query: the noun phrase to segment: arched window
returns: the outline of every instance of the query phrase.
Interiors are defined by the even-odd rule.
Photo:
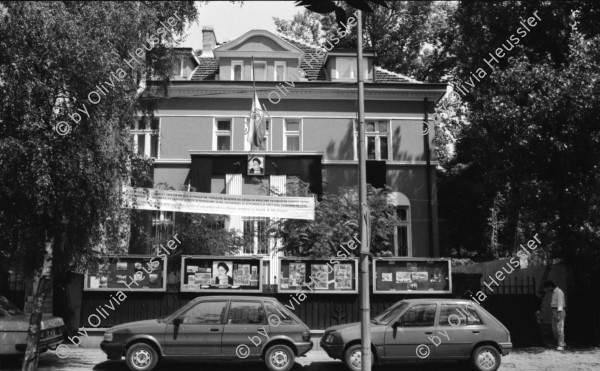
[[[402,192],[390,192],[388,202],[395,206],[396,211],[399,222],[394,231],[393,255],[403,257],[412,257],[412,246],[410,218],[410,201]]]

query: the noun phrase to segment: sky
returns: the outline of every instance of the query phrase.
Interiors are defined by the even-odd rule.
[[[251,29],[263,29],[275,33],[275,25],[272,17],[277,17],[287,19],[292,19],[293,15],[305,8],[295,6],[293,1],[245,1],[240,6],[240,2],[232,3],[229,1],[210,1],[206,4],[201,2],[197,5],[199,12],[199,19],[197,23],[191,24],[187,31],[188,37],[180,46],[198,49],[202,49],[202,27],[206,25],[213,26],[218,43],[229,40],[233,40]]]

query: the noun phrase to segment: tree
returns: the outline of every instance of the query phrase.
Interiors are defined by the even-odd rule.
[[[138,97],[142,90],[145,76],[155,76],[167,82],[172,59],[170,51],[174,43],[174,37],[183,33],[186,22],[195,21],[197,14],[193,2],[108,2],[5,2],[0,10],[0,153],[0,243],[2,255],[14,262],[21,263],[30,272],[43,270],[35,297],[23,370],[35,370],[37,362],[41,310],[51,269],[59,274],[86,263],[103,238],[110,224],[118,223],[119,205],[119,182],[129,178],[127,165],[131,151],[129,123],[142,109]],[[156,41],[146,40],[175,14],[180,18],[172,30],[158,35]],[[150,43],[154,46],[141,58],[133,60],[129,54]]]
[[[554,256],[572,260],[578,256],[590,261],[595,261],[597,241],[594,231],[596,216],[592,189],[598,171],[586,156],[595,156],[597,148],[596,130],[589,126],[597,113],[589,106],[595,106],[594,83],[596,76],[595,53],[585,45],[595,45],[599,7],[591,3],[573,2],[557,3],[525,2],[487,4],[475,3],[461,3],[455,15],[457,36],[451,50],[457,63],[451,74],[450,81],[467,81],[479,67],[487,67],[483,60],[509,39],[520,25],[517,21],[536,14],[542,19],[490,73],[475,84],[463,98],[468,109],[465,113],[467,126],[462,127],[456,141],[456,158],[443,162],[444,170],[439,176],[440,216],[448,221],[449,248],[465,248],[486,255],[490,239],[496,239],[500,255],[510,254],[536,232],[546,236],[546,248],[554,250]],[[589,96],[581,95],[581,91],[588,92]]]
[[[277,31],[290,37],[300,39],[310,43],[318,45],[322,43],[324,38],[324,33],[321,29],[321,16],[318,15],[305,9],[304,12],[299,12],[295,14],[292,20],[286,20],[277,17],[273,17]]]
[[[365,32],[367,44],[377,51],[378,63],[384,68],[407,75],[420,81],[438,82],[452,66],[447,54],[452,43],[454,33],[452,21],[452,15],[456,8],[455,4],[451,2],[427,1],[399,1],[388,3],[388,7],[376,7],[372,13],[365,14]]]
[[[331,193],[325,192],[315,206],[315,220],[311,221],[291,219],[285,219],[274,222],[270,229],[273,236],[282,240],[282,250],[289,256],[335,257],[340,245],[349,241],[354,235],[358,235],[358,187],[345,187],[339,189],[339,193]],[[395,207],[388,202],[389,188],[377,189],[368,184],[368,202],[370,211],[371,241],[371,251],[376,255],[390,255],[393,248],[393,231],[399,221],[396,215]],[[289,190],[288,195],[294,196],[311,197],[307,184],[300,182],[297,188]]]
[[[181,267],[181,255],[209,255],[216,256],[233,255],[237,254],[247,246],[251,246],[253,242],[242,235],[241,231],[232,229],[225,229],[226,216],[220,215],[189,213],[178,213],[176,220],[176,231],[177,239],[182,242],[174,252],[167,257],[168,270],[171,272],[179,272]],[[146,240],[147,244],[156,248],[160,245],[166,246],[166,243],[174,237],[172,236],[167,236],[162,239],[150,239]]]
[[[182,242],[181,249],[182,253],[189,255],[229,255],[234,254],[244,247],[247,242],[241,235],[240,231],[232,229],[225,229],[225,216],[220,215],[183,213],[178,220],[178,228],[177,232],[182,238]]]

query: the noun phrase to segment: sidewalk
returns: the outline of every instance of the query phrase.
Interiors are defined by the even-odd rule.
[[[563,353],[543,348],[518,349],[503,359],[499,371],[594,371],[600,369],[600,348],[569,351]],[[63,359],[58,358],[54,352],[48,352],[41,355],[38,366],[39,371],[88,371],[92,370],[105,371],[128,371],[125,361],[108,361],[105,354],[98,349],[73,348],[71,355],[67,358]],[[264,363],[245,362],[161,362],[155,371],[164,371],[177,369],[179,371],[196,371],[200,368],[215,369],[222,371],[268,371]],[[297,358],[293,371],[346,371],[345,366],[338,360],[331,359],[321,350],[313,350],[304,357]],[[454,363],[428,364],[413,364],[402,365],[402,371],[464,371],[472,369],[468,365]],[[21,361],[14,360],[0,362],[0,370],[6,370],[17,371],[21,369]],[[398,365],[373,369],[387,371],[398,370]]]

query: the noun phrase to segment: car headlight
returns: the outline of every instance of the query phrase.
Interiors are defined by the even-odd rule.
[[[333,341],[335,337],[333,333],[332,333],[328,335],[325,340],[326,343],[333,343]]]
[[[113,334],[111,333],[105,332],[104,335],[104,340],[108,342],[112,341],[113,339]]]

